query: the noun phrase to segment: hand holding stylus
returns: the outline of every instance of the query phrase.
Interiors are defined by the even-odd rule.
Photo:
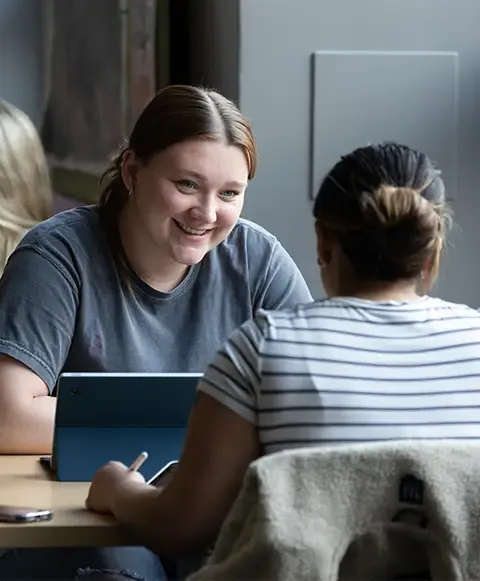
[[[129,482],[135,482],[141,485],[145,485],[145,480],[142,474],[138,472],[139,469],[148,458],[148,452],[142,452],[129,467],[119,462],[110,462],[101,468],[94,476],[86,502],[87,508],[103,513],[111,513],[115,500],[115,496],[123,488],[123,484]]]

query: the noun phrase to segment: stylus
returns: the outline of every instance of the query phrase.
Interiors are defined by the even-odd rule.
[[[134,461],[129,468],[129,470],[134,472],[138,470],[147,459],[148,458],[148,454],[145,450],[139,454],[139,455]]]

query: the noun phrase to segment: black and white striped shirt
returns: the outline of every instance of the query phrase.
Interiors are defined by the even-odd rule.
[[[352,298],[327,299],[286,311],[262,312],[236,330],[208,368],[199,388],[258,427],[260,440],[266,454],[290,447],[392,439],[441,438],[480,439],[480,313],[466,306],[449,303],[437,298],[424,297],[415,302],[375,302]]]

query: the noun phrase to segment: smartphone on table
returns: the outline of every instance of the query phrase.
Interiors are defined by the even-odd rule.
[[[29,507],[23,507],[4,505],[0,505],[0,522],[9,523],[30,523],[35,522],[48,521],[53,518],[53,511],[49,509],[41,509]]]
[[[178,461],[171,461],[162,468],[155,474],[150,478],[147,483],[153,486],[160,487],[164,487],[172,476],[178,465]]]

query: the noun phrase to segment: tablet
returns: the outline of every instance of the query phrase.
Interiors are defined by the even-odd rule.
[[[63,373],[58,380],[52,467],[59,481],[90,481],[97,469],[110,460],[118,460],[128,465],[145,449],[150,456],[140,470],[148,481],[158,472],[158,466],[164,467],[179,458],[183,447],[189,418],[196,396],[196,387],[203,374],[181,373]]]

